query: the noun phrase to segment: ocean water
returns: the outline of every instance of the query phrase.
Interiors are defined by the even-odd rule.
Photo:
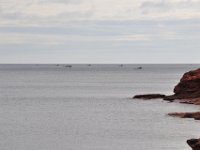
[[[156,93],[172,94],[174,85],[176,85],[183,73],[189,70],[198,68],[200,65],[126,65],[122,66],[118,65],[74,65],[70,68],[63,65],[57,66],[52,64],[48,65],[0,65],[0,149],[3,150],[190,150],[185,141],[191,138],[196,138],[200,136],[200,122],[192,119],[171,118],[165,114],[172,112],[199,111],[200,107],[198,106],[175,103],[170,103],[160,100],[142,101],[144,100],[133,100],[132,98],[135,94]],[[135,68],[142,66],[141,70]]]

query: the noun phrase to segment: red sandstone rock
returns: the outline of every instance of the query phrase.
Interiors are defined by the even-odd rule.
[[[181,79],[181,82],[193,80],[198,79],[200,79],[200,67],[199,69],[193,70],[185,73]]]
[[[193,104],[200,105],[200,69],[196,69],[198,70],[193,70],[188,72],[184,74],[179,83],[175,86],[174,91],[175,94],[170,96],[167,96],[163,99],[167,100],[184,99],[183,103]]]

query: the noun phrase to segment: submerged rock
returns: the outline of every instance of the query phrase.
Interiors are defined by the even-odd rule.
[[[200,150],[200,139],[189,139],[191,140],[187,140],[188,145],[193,149],[191,150]]]
[[[137,99],[146,99],[144,100],[151,99],[162,99],[166,96],[162,94],[146,94],[144,95],[136,95],[132,98]]]
[[[200,105],[200,98],[195,98],[191,99],[187,99],[179,100],[180,104],[181,103],[189,104]]]
[[[184,118],[194,118],[196,120],[200,120],[200,112],[182,112],[184,113],[180,112],[177,112],[173,113],[169,113],[168,115],[170,116]]]

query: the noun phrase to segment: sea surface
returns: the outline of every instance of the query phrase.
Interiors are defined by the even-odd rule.
[[[0,150],[190,150],[185,141],[191,138],[196,138],[200,136],[200,122],[192,119],[187,119],[173,118],[165,115],[170,112],[200,111],[200,107],[198,106],[175,103],[170,103],[158,99],[149,101],[137,100],[131,99],[135,94],[156,93],[172,94],[173,88],[178,82],[184,72],[198,68],[200,65],[194,65],[190,64],[182,65],[120,65],[116,64],[110,65],[77,65],[67,66],[63,64],[59,65],[54,64],[44,65],[0,65]],[[136,69],[141,66],[143,69]]]

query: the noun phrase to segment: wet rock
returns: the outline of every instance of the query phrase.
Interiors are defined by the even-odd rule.
[[[143,95],[136,95],[132,98],[137,99],[142,99],[146,100],[151,99],[162,99],[166,96],[162,94],[145,94]]]
[[[194,118],[196,120],[200,120],[200,112],[176,112],[174,113],[169,113],[168,115],[170,116],[184,118]]]
[[[195,98],[193,99],[186,99],[185,101],[185,99],[178,101],[181,103],[189,104],[200,105],[200,98]]]

